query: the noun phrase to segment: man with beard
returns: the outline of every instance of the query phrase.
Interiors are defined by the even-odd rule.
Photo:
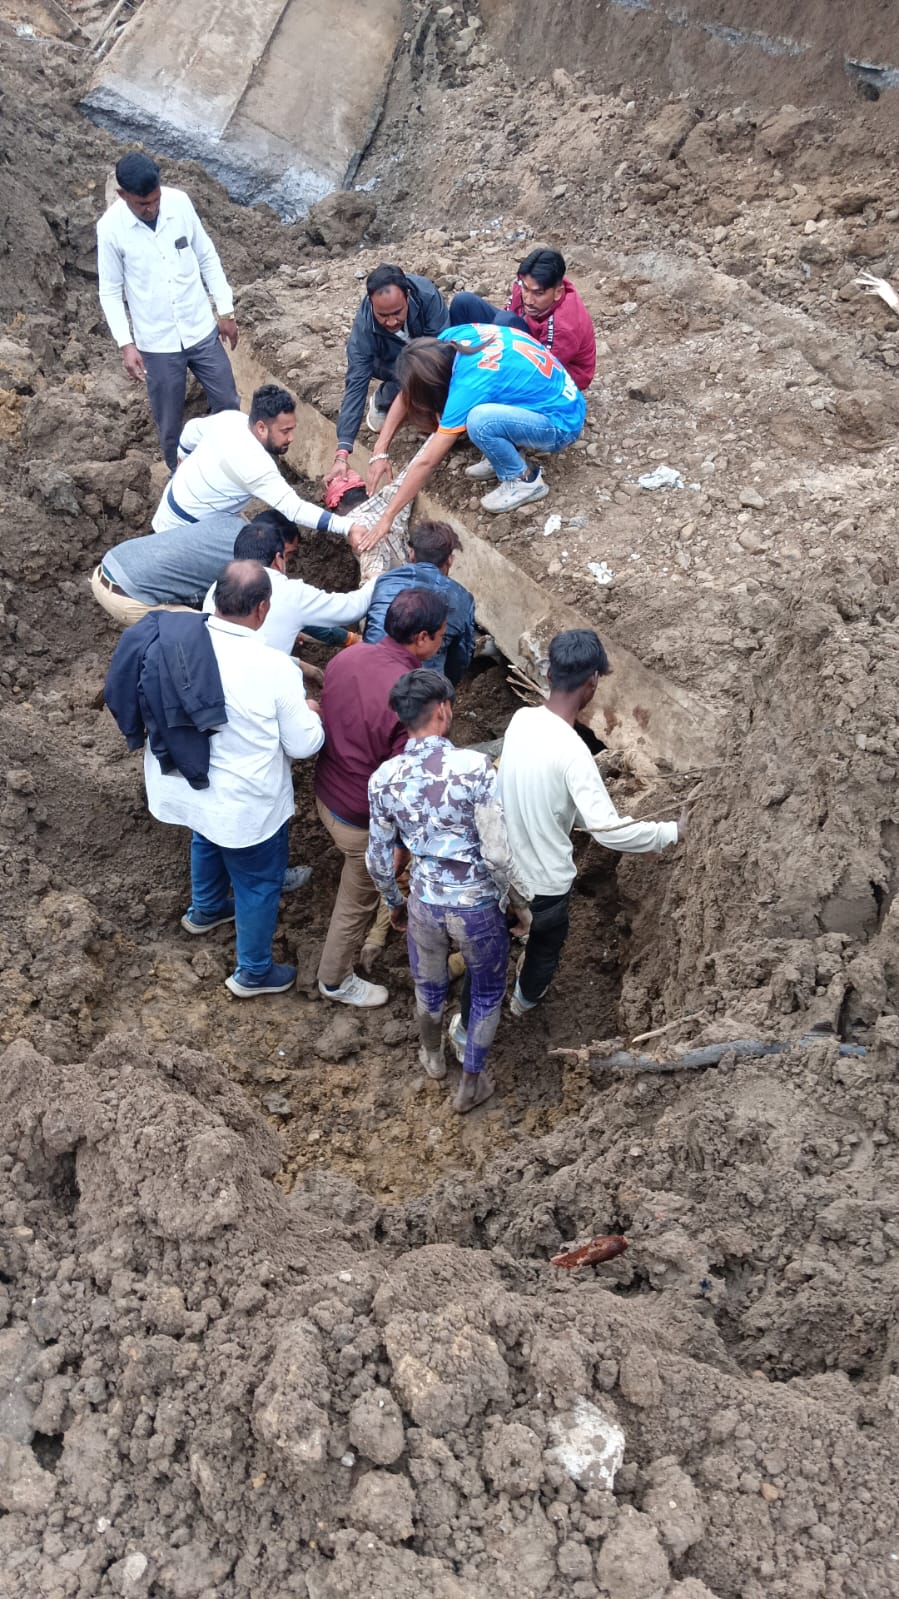
[[[164,491],[152,521],[153,531],[161,533],[195,524],[216,514],[238,512],[253,498],[259,499],[299,526],[348,536],[354,530],[353,518],[333,514],[300,498],[278,471],[276,461],[288,451],[296,429],[295,400],[289,392],[274,384],[265,384],[254,392],[248,417],[239,411],[225,411],[189,422],[182,431],[179,446],[180,463]]]

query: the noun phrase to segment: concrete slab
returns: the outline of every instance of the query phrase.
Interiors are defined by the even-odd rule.
[[[645,667],[636,656],[603,628],[602,635],[613,673],[603,681],[584,719],[607,748],[622,751],[648,774],[658,765],[685,772],[717,763],[721,730],[718,718],[708,705],[669,679]],[[465,547],[454,563],[454,574],[475,596],[478,622],[490,632],[508,659],[534,681],[539,681],[549,639],[561,629],[591,626],[574,608],[562,603],[489,542],[476,535],[432,495],[420,495],[416,504],[417,517],[449,521],[457,530]],[[298,427],[287,460],[296,471],[318,481],[333,463],[336,435],[333,425],[310,405],[297,402]],[[243,328],[238,350],[231,356],[238,388],[245,401],[261,383],[286,380],[254,346],[252,329]],[[351,461],[358,472],[365,473],[369,453],[358,446]]]
[[[98,68],[84,102],[89,115],[123,137],[136,138],[162,155],[200,160],[237,200],[247,203],[265,200],[287,219],[303,214],[312,203],[341,185],[379,115],[400,30],[402,0],[258,0],[251,6],[227,0],[145,0]]]

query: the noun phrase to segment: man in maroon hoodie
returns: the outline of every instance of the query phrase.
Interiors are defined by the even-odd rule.
[[[365,865],[369,823],[368,779],[387,758],[402,752],[410,735],[389,704],[390,691],[399,678],[435,657],[443,646],[448,608],[446,597],[434,590],[407,588],[395,595],[384,618],[385,635],[376,644],[359,644],[339,652],[326,666],[320,698],[320,713],[326,739],[317,762],[314,783],[318,816],[344,858],[340,884],[318,970],[318,988],[324,998],[364,1009],[387,1003],[388,989],[361,978],[353,968],[381,897]]]
[[[522,260],[505,309],[500,309],[484,298],[469,292],[461,292],[454,297],[450,307],[450,325],[457,326],[467,323],[492,323],[520,327],[546,346],[566,369],[580,390],[587,390],[593,378],[596,365],[596,343],[594,329],[586,307],[566,274],[566,264],[559,251],[538,247]]]

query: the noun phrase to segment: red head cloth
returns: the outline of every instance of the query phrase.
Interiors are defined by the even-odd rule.
[[[341,479],[336,479],[327,486],[324,498],[325,507],[332,512],[336,510],[342,497],[348,490],[360,487],[365,487],[364,479],[350,469],[346,477]]]

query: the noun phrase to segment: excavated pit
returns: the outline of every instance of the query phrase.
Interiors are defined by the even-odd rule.
[[[257,1599],[872,1599],[896,1596],[898,970],[896,951],[899,598],[895,552],[896,321],[852,286],[860,265],[894,273],[894,151],[882,101],[863,104],[806,54],[791,59],[790,105],[769,102],[748,48],[721,98],[705,52],[688,101],[669,104],[604,52],[616,12],[622,61],[657,12],[571,10],[567,35],[552,6],[509,35],[509,7],[483,5],[483,38],[456,49],[469,15],[412,14],[361,183],[376,177],[379,238],[328,251],[262,213],[235,209],[197,167],[170,170],[192,193],[238,287],[243,385],[263,369],[300,393],[304,431],[297,471],[319,472],[339,398],[342,346],[366,270],[392,255],[454,286],[499,293],[525,242],[559,239],[601,331],[587,433],[537,515],[488,521],[452,461],[435,487],[481,575],[495,570],[503,606],[488,616],[519,660],[519,608],[536,589],[549,614],[578,615],[637,658],[672,726],[634,747],[640,694],[618,662],[625,718],[610,783],[619,806],[669,815],[693,792],[691,837],[674,856],[618,862],[581,839],[573,935],[553,994],[528,1027],[500,1029],[497,1098],[466,1121],[415,1070],[410,988],[398,940],[385,959],[394,1002],[379,1017],[326,1013],[311,984],[338,868],[311,814],[308,769],[300,770],[291,858],[314,861],[314,889],[285,902],[276,952],[300,956],[298,994],[242,1008],[222,990],[232,951],[225,930],[189,944],[176,925],[187,887],[187,840],[147,819],[139,771],[96,699],[116,634],[88,599],[85,576],[108,545],[145,529],[160,483],[144,397],[124,381],[97,309],[91,235],[116,145],[73,115],[85,81],[73,51],[5,33],[0,129],[17,153],[0,171],[9,247],[0,281],[0,601],[0,1198],[0,1585],[18,1599]],[[660,1028],[659,1053],[743,1035],[794,1040],[817,1026],[821,1038],[779,1056],[692,1073],[613,1075],[551,1049]],[[517,701],[490,665],[460,695],[457,737],[468,743],[498,735]],[[608,1265],[569,1274],[548,1265],[563,1244],[623,1228],[631,1248]],[[303,574],[337,588],[356,579],[345,545],[310,536],[299,554]],[[779,29],[848,47],[846,16],[795,5]],[[608,1440],[617,1426],[626,1442],[612,1491],[598,1464],[575,1464],[587,1429]],[[773,8],[686,7],[700,21],[772,33]],[[684,491],[642,495],[635,478],[664,459],[684,471]],[[550,76],[565,38],[576,40],[581,78]],[[586,563],[600,556],[616,576],[600,591]],[[694,707],[714,747],[688,745]],[[543,537],[545,510],[561,514],[562,534]],[[459,177],[476,129],[476,168]],[[840,1036],[868,1053],[840,1058]]]

